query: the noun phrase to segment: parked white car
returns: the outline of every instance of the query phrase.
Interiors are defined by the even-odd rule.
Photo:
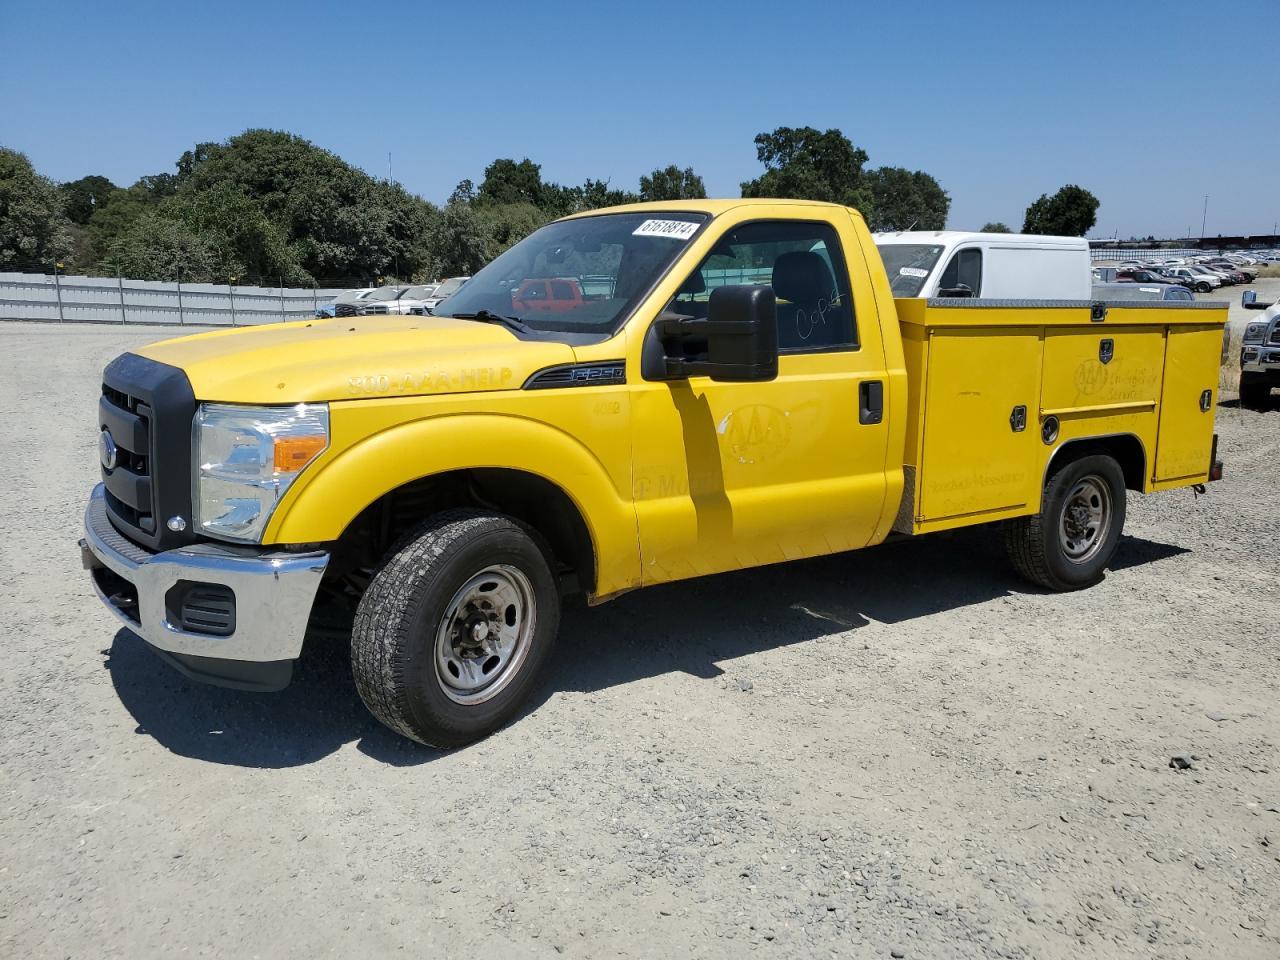
[[[1187,280],[1193,284],[1195,290],[1199,292],[1208,292],[1222,286],[1222,277],[1194,266],[1172,266],[1164,268],[1161,272],[1168,277]]]
[[[435,284],[402,285],[379,288],[363,301],[361,311],[362,315],[407,315],[418,311],[434,294],[437,288]]]
[[[1089,244],[1084,238],[952,231],[907,231],[876,234],[874,238],[896,297],[965,297],[997,299],[1048,299],[1087,300],[1091,298],[1092,269]]]
[[[362,299],[372,293],[375,288],[368,287],[366,288],[356,288],[343,291],[335,296],[332,300],[319,306],[317,310],[317,317],[323,318],[338,316],[349,316],[356,315],[359,311],[359,304]]]
[[[416,309],[412,312],[430,314],[439,303],[459,290],[471,278],[468,276],[447,278],[435,288],[434,293],[420,304],[421,309]]]

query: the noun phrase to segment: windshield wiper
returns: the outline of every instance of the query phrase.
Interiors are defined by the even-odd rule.
[[[472,320],[485,323],[494,323],[505,326],[516,332],[528,335],[535,334],[534,330],[522,321],[519,317],[502,315],[486,310],[481,310],[471,313],[458,313],[450,315],[454,319]]]

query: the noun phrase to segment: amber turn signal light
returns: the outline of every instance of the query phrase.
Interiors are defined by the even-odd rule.
[[[277,472],[295,472],[301,469],[312,459],[325,448],[327,440],[324,435],[281,437],[274,441],[274,467]]]

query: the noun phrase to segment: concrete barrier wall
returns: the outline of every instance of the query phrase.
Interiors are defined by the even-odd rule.
[[[0,320],[19,320],[190,325],[251,325],[314,317],[317,307],[329,301],[342,290],[195,284],[77,276],[59,276],[0,272]]]

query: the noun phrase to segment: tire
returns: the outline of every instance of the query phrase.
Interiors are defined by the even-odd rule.
[[[357,689],[368,710],[390,729],[420,743],[439,748],[456,748],[483,738],[510,720],[527,698],[554,645],[560,616],[559,596],[547,553],[519,523],[499,514],[466,510],[441,513],[425,522],[391,550],[359,603],[351,638],[351,660]]]
[[[1269,408],[1271,384],[1265,376],[1252,376],[1242,372],[1239,383],[1239,398],[1241,406],[1248,409],[1258,411],[1264,411]]]
[[[1211,292],[1212,288],[1211,284],[1204,282],[1202,282],[1196,285],[1196,289],[1198,292],[1205,293]]]
[[[1055,591],[1070,591],[1090,586],[1100,581],[1117,548],[1125,519],[1125,484],[1122,470],[1114,459],[1105,455],[1090,455],[1068,462],[1051,475],[1045,487],[1040,514],[1008,521],[1005,528],[1006,550],[1017,572],[1031,582]],[[1093,537],[1088,534],[1089,528],[1097,529]],[[1100,511],[1101,517],[1094,515],[1095,506]]]

